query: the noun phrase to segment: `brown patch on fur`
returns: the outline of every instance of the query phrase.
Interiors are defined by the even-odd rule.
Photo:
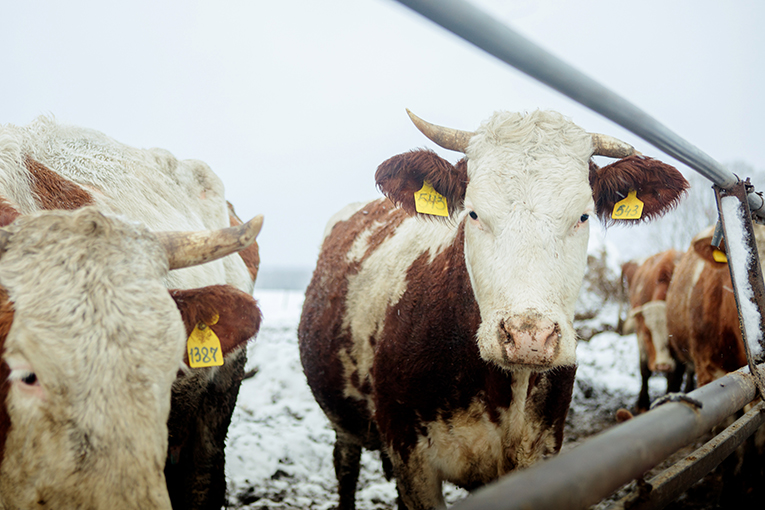
[[[42,164],[27,156],[25,162],[27,169],[31,175],[31,184],[32,190],[36,197],[38,205],[43,209],[48,210],[56,209],[73,210],[93,204],[93,199],[89,192],[72,182],[55,173]]]
[[[257,241],[255,241],[247,248],[238,252],[246,266],[253,282],[256,281],[260,263],[259,252],[259,247]],[[229,212],[230,226],[235,226],[242,225],[243,221],[237,216],[231,203],[227,201]]]
[[[375,175],[376,182],[379,189],[396,204],[412,215],[416,214],[414,194],[421,189],[425,180],[431,183],[434,189],[446,198],[450,214],[462,207],[468,182],[465,158],[454,166],[431,150],[419,149],[395,156],[382,163],[378,168]]]
[[[209,325],[215,315],[219,315],[218,322],[210,327],[221,340],[221,347],[224,356],[241,346],[248,340],[256,335],[259,329],[261,320],[261,313],[254,298],[250,295],[229,285],[215,285],[201,288],[180,290],[176,289],[170,290],[170,294],[176,302],[186,327],[187,335],[191,333],[198,323],[202,322]],[[183,361],[188,362],[186,353]]]
[[[0,195],[0,227],[4,227],[11,223],[20,215],[18,211],[6,200]]]
[[[649,221],[666,213],[677,205],[689,187],[688,183],[679,171],[673,167],[658,160],[638,155],[634,155],[619,160],[600,169],[591,161],[589,178],[596,206],[597,215],[606,225],[618,222],[635,224],[645,221]],[[625,198],[631,190],[637,190],[637,196],[644,204],[642,217],[637,220],[613,220],[611,214],[615,204]]]
[[[702,258],[692,246],[682,257],[677,266],[666,297],[667,307],[667,323],[671,348],[685,361],[691,362],[695,367],[698,385],[702,386],[714,380],[722,373],[727,373],[746,365],[747,361],[729,272],[727,264],[711,262]],[[703,263],[704,267],[697,282],[692,283],[697,263]]]
[[[10,419],[7,410],[7,404],[6,400],[10,386],[8,379],[10,372],[8,365],[4,361],[0,361],[0,465],[2,465],[5,444],[11,425]],[[8,297],[7,292],[4,287],[0,286],[0,353],[4,353],[4,344],[13,321],[13,306]]]

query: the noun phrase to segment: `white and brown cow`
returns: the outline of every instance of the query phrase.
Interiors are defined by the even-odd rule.
[[[61,209],[70,210],[92,205],[100,210],[141,224],[153,231],[193,231],[218,229],[241,223],[225,201],[223,184],[205,163],[193,160],[179,160],[165,150],[132,148],[96,131],[57,123],[54,119],[41,117],[27,126],[0,126],[0,228],[19,217],[43,210]],[[225,499],[224,442],[246,363],[245,348],[235,348],[228,353],[223,366],[181,371],[173,386],[173,400],[170,417],[168,454],[165,472],[172,502],[176,509],[218,509]],[[207,264],[174,271],[163,276],[166,287],[184,292],[213,285],[230,285],[251,295],[259,261],[257,243],[239,253]],[[192,319],[189,333],[197,324]],[[212,328],[224,329],[222,324]]]
[[[679,392],[686,366],[677,360],[670,348],[667,329],[666,294],[677,262],[681,254],[672,248],[661,253],[655,254],[640,262],[632,261],[625,263],[622,267],[622,284],[628,287],[630,310],[622,334],[635,332],[637,339],[640,359],[641,389],[635,408],[636,412],[644,412],[648,410],[650,403],[648,384],[651,374],[657,372],[665,374],[668,379],[667,392]],[[693,378],[691,374],[686,390],[691,391]]]
[[[615,205],[633,189],[644,203],[643,219],[654,217],[673,206],[688,185],[679,172],[663,163],[637,155],[630,146],[601,135],[591,135],[558,113],[538,111],[526,114],[496,113],[473,134],[438,127],[412,116],[417,126],[437,144],[466,153],[466,158],[453,165],[428,150],[418,150],[392,157],[378,168],[375,181],[387,197],[339,215],[323,243],[316,270],[308,287],[298,332],[303,367],[311,389],[336,431],[334,458],[342,510],[353,508],[361,448],[382,449],[385,472],[395,475],[401,502],[410,509],[442,507],[441,482],[447,480],[470,490],[559,450],[574,380],[576,336],[572,323],[575,303],[585,272],[590,215],[597,214],[606,221]],[[446,201],[449,217],[415,215],[415,198],[426,180]],[[594,153],[624,158],[599,170],[590,160]],[[434,194],[432,204],[444,203]]]
[[[0,351],[2,355],[0,394],[0,509],[59,509],[170,510],[171,504],[164,475],[172,385],[182,365],[188,328],[219,314],[217,323],[232,333],[221,334],[223,351],[230,351],[258,331],[260,315],[251,295],[227,285],[169,292],[163,282],[169,269],[182,268],[229,254],[253,241],[259,226],[245,225],[239,231],[172,235],[150,232],[142,226],[105,215],[92,206],[72,211],[46,211],[27,214],[0,230]]]

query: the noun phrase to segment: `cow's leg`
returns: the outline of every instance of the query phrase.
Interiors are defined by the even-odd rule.
[[[679,361],[677,361],[675,369],[667,375],[667,393],[675,393],[680,391],[686,370],[685,364]]]
[[[335,472],[338,482],[339,503],[338,510],[355,510],[355,496],[356,488],[360,467],[360,460],[362,449],[361,445],[356,438],[344,431],[336,431],[336,440],[333,455]]]
[[[390,456],[396,476],[397,486],[399,497],[399,508],[411,510],[428,510],[446,508],[442,493],[441,479],[431,465],[423,459],[414,451],[409,454],[406,464],[397,453],[392,452]]]
[[[635,410],[636,414],[644,412],[648,410],[650,406],[649,385],[649,380],[651,373],[648,367],[648,363],[642,359],[640,361],[641,383],[641,388]]]

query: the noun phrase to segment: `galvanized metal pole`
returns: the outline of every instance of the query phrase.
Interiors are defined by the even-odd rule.
[[[641,476],[680,448],[689,444],[753,399],[756,393],[755,385],[750,375],[739,371],[727,375],[694,391],[688,395],[704,404],[700,409],[684,403],[668,403],[595,436],[576,448],[533,466],[477,491],[468,498],[454,505],[452,510],[582,510],[608,496],[623,485]]]
[[[697,171],[721,188],[728,188],[737,182],[736,176],[715,160],[631,103],[538,46],[489,15],[464,0],[396,0],[490,54],[622,126],[653,145]],[[758,194],[750,194],[748,198],[750,209],[765,221],[765,201]]]
[[[714,186],[720,220],[724,233],[724,239],[730,274],[739,315],[740,325],[750,371],[754,376],[760,395],[765,396],[765,378],[757,366],[765,360],[765,318],[762,313],[765,309],[765,285],[750,213],[748,208],[746,184],[740,181],[725,190]]]

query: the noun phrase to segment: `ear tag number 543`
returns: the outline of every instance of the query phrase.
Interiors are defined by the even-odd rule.
[[[218,314],[209,323],[199,322],[190,335],[187,342],[187,349],[189,364],[191,368],[197,368],[224,365],[223,356],[219,339],[210,326],[214,325],[218,320]]]
[[[449,216],[447,201],[445,197],[436,191],[428,181],[424,181],[422,188],[414,193],[415,203],[415,208],[418,213],[442,216]]]
[[[637,198],[635,190],[631,190],[626,198],[616,203],[612,213],[612,219],[641,219],[644,203]]]

